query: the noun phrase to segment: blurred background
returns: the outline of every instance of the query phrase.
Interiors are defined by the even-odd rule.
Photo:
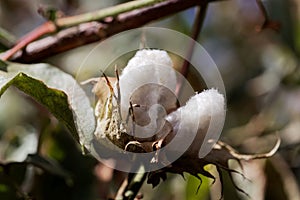
[[[218,66],[225,84],[227,99],[227,116],[221,139],[243,153],[259,153],[268,151],[274,146],[276,137],[280,137],[282,141],[279,151],[270,159],[244,162],[243,172],[249,180],[234,175],[234,181],[250,195],[252,199],[300,199],[299,187],[300,173],[300,70],[299,62],[300,48],[300,0],[264,0],[263,3],[271,21],[271,27],[261,28],[265,19],[255,0],[229,0],[210,3],[207,12],[203,29],[198,39],[199,44],[203,45]],[[115,194],[126,174],[108,168],[89,155],[82,155],[78,146],[63,126],[41,106],[25,95],[11,87],[0,99],[0,164],[0,199],[21,199],[27,198],[24,191],[37,199],[107,199]],[[40,6],[49,6],[61,11],[66,15],[74,15],[118,4],[126,1],[108,0],[97,1],[69,0],[0,0],[0,27],[11,33],[11,40],[14,41],[40,25],[46,20],[36,12]],[[187,174],[184,180],[181,176],[168,174],[168,179],[152,190],[152,185],[144,184],[141,192],[146,200],[154,199],[187,200],[200,199],[220,199],[220,185],[218,181],[212,185],[212,180],[203,177],[203,182],[198,192],[199,180]],[[90,44],[43,60],[75,76],[82,61],[97,44]],[[169,28],[190,35],[196,9],[190,9],[147,25]],[[245,195],[237,192],[231,182],[228,175],[224,180],[224,199],[250,199]],[[36,168],[23,162],[27,155],[36,153],[40,156],[29,157],[41,168]],[[97,68],[100,61],[95,57],[85,64]],[[196,82],[191,70],[187,79]],[[233,161],[232,167],[241,170]],[[5,45],[0,45],[0,51],[5,50]],[[214,171],[211,165],[209,170]]]

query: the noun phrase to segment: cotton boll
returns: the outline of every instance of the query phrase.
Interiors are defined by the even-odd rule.
[[[224,96],[215,89],[209,89],[197,94],[190,98],[186,105],[173,112],[166,117],[166,120],[172,124],[175,136],[181,142],[176,145],[179,149],[183,144],[190,144],[192,139],[193,141],[188,150],[192,153],[199,152],[200,148],[207,154],[212,147],[212,144],[208,144],[209,140],[217,140],[220,134],[221,129],[222,129],[225,117],[225,103]]]
[[[188,118],[187,123],[195,123],[195,119],[194,116],[198,116],[199,124],[200,127],[204,127],[206,125],[204,124],[207,119],[214,118],[222,119],[225,115],[224,105],[225,103],[223,95],[222,95],[215,89],[210,89],[202,92],[192,97],[182,109],[182,116],[180,117]],[[217,126],[220,124],[216,124]]]
[[[204,127],[207,119],[213,118],[217,118],[219,119],[224,118],[225,114],[224,106],[225,108],[225,103],[223,95],[219,93],[216,89],[209,89],[195,95],[189,99],[185,106],[180,107],[179,109],[169,114],[166,118],[174,127],[178,127],[180,120],[184,120],[185,123],[180,125],[185,127],[188,132],[193,130],[188,127],[193,127],[195,123],[200,127]]]
[[[176,76],[175,71],[173,68],[173,64],[171,60],[166,51],[160,50],[151,50],[145,49],[137,52],[133,58],[129,60],[128,64],[124,69],[120,77],[120,88],[122,92],[121,97],[122,95],[122,104],[128,103],[129,98],[134,90],[143,85],[149,83],[154,83],[162,85],[168,88],[172,91],[175,91],[176,83]]]
[[[135,55],[128,63],[121,74],[119,82],[120,86],[121,96],[121,108],[122,118],[126,120],[130,103],[130,98],[134,92],[140,92],[139,88],[148,84],[156,84],[168,88],[171,92],[175,93],[176,83],[176,74],[173,68],[173,64],[171,60],[166,51],[145,49],[143,50],[139,50]],[[165,90],[157,90],[148,97],[151,98],[151,102],[159,103],[161,97],[165,95],[161,93]],[[149,116],[155,120],[158,116]],[[135,96],[139,96],[136,93]]]

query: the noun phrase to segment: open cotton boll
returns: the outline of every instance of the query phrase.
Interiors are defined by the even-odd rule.
[[[224,96],[215,89],[209,89],[195,95],[189,99],[185,106],[180,107],[179,109],[169,114],[166,118],[173,126],[179,125],[180,122],[177,122],[179,119],[184,120],[184,124],[180,124],[185,127],[189,132],[189,127],[199,123],[199,127],[204,127],[207,120],[211,118],[211,117],[216,118],[225,118],[225,103]]]
[[[176,83],[176,76],[172,61],[166,51],[160,50],[156,50],[145,49],[137,51],[134,57],[130,59],[127,65],[122,72],[120,79],[120,88],[122,92],[122,98],[126,99],[126,96],[130,96],[133,90],[147,83],[153,83],[160,84],[168,88],[172,91],[175,91]]]
[[[149,49],[145,49],[137,51],[134,57],[130,59],[126,67],[123,72],[123,74],[124,74],[128,73],[126,72],[133,69],[136,70],[136,67],[139,66],[149,65],[151,64],[156,65],[160,65],[172,67],[173,65],[172,61],[166,51],[162,50],[158,50],[154,49],[153,50]]]
[[[203,142],[207,143],[211,139],[216,140],[219,136],[224,123],[225,117],[225,103],[224,96],[215,89],[209,89],[195,95],[189,99],[185,106],[181,107],[167,116],[166,119],[168,121],[172,124],[175,135],[176,133],[176,138],[179,138],[180,144],[177,146],[180,147],[183,143],[185,144],[190,143],[191,140],[194,140],[192,145],[189,149],[194,152],[194,150],[198,152]]]
[[[127,116],[129,105],[130,98],[134,92],[141,87],[147,84],[152,83],[156,84],[161,85],[169,89],[170,91],[175,92],[176,84],[176,76],[172,61],[166,51],[160,50],[155,50],[146,49],[137,51],[134,57],[130,59],[127,65],[120,76],[119,84],[120,82],[121,100],[121,110],[123,118]],[[153,102],[158,102],[158,99],[164,94],[160,94],[159,91],[156,95],[152,94]]]

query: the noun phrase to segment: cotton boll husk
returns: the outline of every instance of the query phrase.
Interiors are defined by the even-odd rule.
[[[134,92],[138,90],[141,86],[151,83],[161,85],[167,88],[175,94],[176,82],[176,76],[172,61],[166,51],[145,49],[143,50],[139,50],[131,60],[130,60],[120,76],[119,82],[120,86],[121,98],[121,110],[122,118],[125,119],[128,114],[129,104],[130,98]],[[159,102],[159,98],[165,94],[160,94],[161,90],[157,90],[157,94],[155,93],[151,96],[152,100],[151,102]],[[155,116],[150,117],[154,119],[157,117]]]
[[[173,128],[173,136],[178,141],[173,150],[176,150],[176,148],[184,148],[184,145],[191,144],[188,148],[188,152],[192,154],[198,153],[203,143],[208,149],[203,148],[206,154],[212,149],[213,144],[208,144],[208,140],[217,140],[224,122],[225,116],[225,103],[224,96],[215,89],[209,89],[195,95],[189,99],[185,106],[181,107],[167,116],[166,119],[168,121],[172,124]]]

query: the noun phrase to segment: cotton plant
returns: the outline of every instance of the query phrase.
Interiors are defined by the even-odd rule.
[[[209,171],[205,169],[205,166],[211,164],[215,166],[222,183],[222,171],[228,171],[231,178],[231,172],[241,173],[230,168],[229,164],[229,160],[237,160],[240,164],[242,160],[250,160],[270,157],[275,153],[279,146],[279,141],[270,152],[263,154],[244,155],[239,153],[227,144],[221,141],[214,141],[206,138],[209,128],[213,131],[219,131],[214,126],[221,126],[224,120],[226,109],[224,96],[218,90],[213,88],[207,89],[190,97],[188,101],[183,106],[179,106],[176,95],[176,87],[177,81],[172,61],[167,52],[162,50],[141,49],[135,55],[128,63],[120,75],[116,70],[116,78],[106,77],[100,78],[98,82],[94,87],[93,92],[98,96],[98,100],[95,110],[97,125],[94,134],[95,138],[99,141],[107,139],[124,152],[143,153],[157,151],[166,147],[175,139],[178,141],[176,145],[164,152],[155,154],[153,158],[149,159],[149,165],[165,164],[163,168],[149,172],[147,182],[157,187],[161,179],[166,180],[166,173],[175,173],[183,175],[186,172],[200,179],[199,173],[214,180],[215,176]],[[171,154],[181,149],[180,148],[190,137],[194,137],[189,147],[173,162],[166,165]],[[201,157],[199,153],[203,145],[211,145],[210,151]],[[238,191],[244,192],[239,187],[234,184]],[[195,131],[194,135],[190,134]]]

